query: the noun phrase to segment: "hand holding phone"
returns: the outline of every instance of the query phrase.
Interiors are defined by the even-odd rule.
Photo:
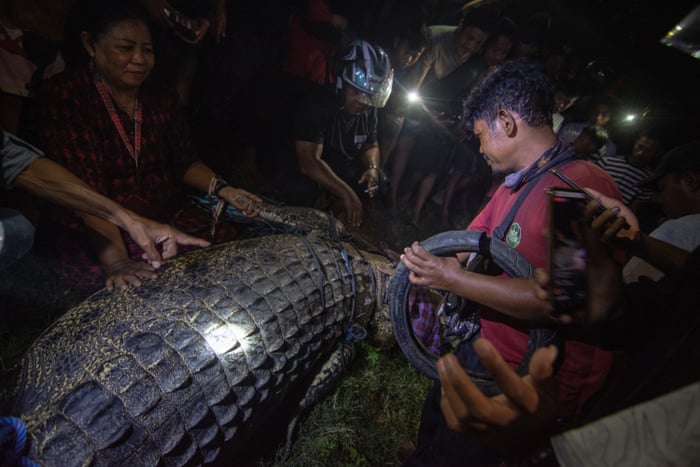
[[[607,208],[597,199],[590,194],[568,177],[560,172],[555,168],[550,168],[549,171],[569,186],[570,186],[572,190],[582,193],[587,200],[596,202],[598,206],[595,210],[595,215],[599,215],[604,212]],[[630,225],[625,221],[624,228],[626,229],[630,229]]]
[[[590,195],[582,191],[554,188],[548,189],[549,243],[549,269],[555,315],[577,311],[585,308],[587,304],[587,259],[588,253],[584,237],[584,209]]]
[[[166,16],[172,23],[175,30],[186,39],[190,41],[196,41],[198,37],[192,20],[185,15],[175,10],[171,11],[164,7],[163,11]]]

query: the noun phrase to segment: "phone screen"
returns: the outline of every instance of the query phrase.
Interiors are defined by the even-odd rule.
[[[584,228],[584,209],[587,202],[585,194],[574,190],[552,188],[548,190],[549,200],[549,266],[555,314],[577,311],[585,308],[587,297],[587,252],[583,236]]]

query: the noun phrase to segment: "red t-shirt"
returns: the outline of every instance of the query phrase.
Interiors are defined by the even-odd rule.
[[[587,399],[600,389],[611,366],[612,354],[594,345],[568,339],[566,343],[564,360],[557,374],[560,394],[560,415],[570,415],[576,413]],[[513,219],[506,242],[513,247],[536,268],[547,266],[547,238],[545,234],[547,225],[547,201],[546,188],[553,187],[568,187],[553,174],[546,174],[534,182],[536,186],[530,192]],[[481,316],[482,327],[481,336],[491,341],[507,362],[514,368],[520,364],[527,348],[529,323],[509,317],[490,309],[483,309]],[[619,191],[611,177],[597,166],[586,161],[574,160],[557,169],[581,186],[592,188],[609,197],[620,199]],[[469,225],[468,230],[483,231],[491,235],[507,215],[520,193],[502,185],[496,191],[490,201]]]

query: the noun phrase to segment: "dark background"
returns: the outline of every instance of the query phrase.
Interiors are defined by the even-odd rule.
[[[586,63],[595,62],[612,70],[615,82],[613,92],[621,100],[623,112],[637,114],[653,101],[671,102],[671,110],[662,123],[683,136],[670,142],[672,146],[694,137],[698,121],[695,109],[700,108],[700,94],[696,89],[700,71],[700,61],[678,50],[661,44],[660,40],[699,4],[695,1],[607,0],[476,0],[469,5],[496,9],[501,14],[513,18],[519,25],[534,24],[549,50],[567,49]],[[257,145],[262,141],[290,139],[291,116],[283,111],[299,98],[293,90],[275,80],[285,53],[288,14],[304,4],[303,0],[228,1],[229,22],[226,42],[214,47],[205,47],[199,70],[205,84],[196,88],[204,109],[213,109],[205,119],[200,113],[195,124],[204,129],[203,145],[210,144],[220,133],[228,135],[223,149],[202,150],[204,155],[225,153],[231,139],[240,140],[242,145]],[[433,10],[426,24],[456,24],[464,1],[442,0],[327,0],[332,9],[347,16],[352,30],[363,37],[381,22],[382,14],[390,6],[433,3]],[[621,152],[627,152],[637,128],[632,124],[619,129],[616,141]],[[220,121],[225,121],[226,132],[211,133]],[[268,152],[293,154],[287,147]],[[215,167],[217,161],[206,160]]]
[[[622,74],[631,93],[648,91],[684,99],[690,97],[697,99],[694,87],[700,76],[700,62],[689,55],[660,43],[660,39],[696,7],[700,5],[697,1],[611,0],[491,0],[471,3],[497,7],[503,12],[514,17],[520,24],[529,20],[539,24],[551,47],[570,45],[576,54],[606,62]],[[442,1],[441,11],[447,12],[459,7],[463,2]]]

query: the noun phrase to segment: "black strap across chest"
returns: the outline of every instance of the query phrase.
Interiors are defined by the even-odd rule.
[[[519,183],[519,187],[514,188],[520,192],[517,199],[500,225],[495,228],[492,237],[503,240],[515,216],[523,203],[540,178],[549,172],[550,168],[556,168],[565,164],[575,159],[575,155],[573,151],[563,145],[560,141],[551,151],[552,152],[551,159],[543,166],[533,171],[532,176],[528,173],[523,178],[523,182]],[[543,157],[547,157],[546,153]]]

